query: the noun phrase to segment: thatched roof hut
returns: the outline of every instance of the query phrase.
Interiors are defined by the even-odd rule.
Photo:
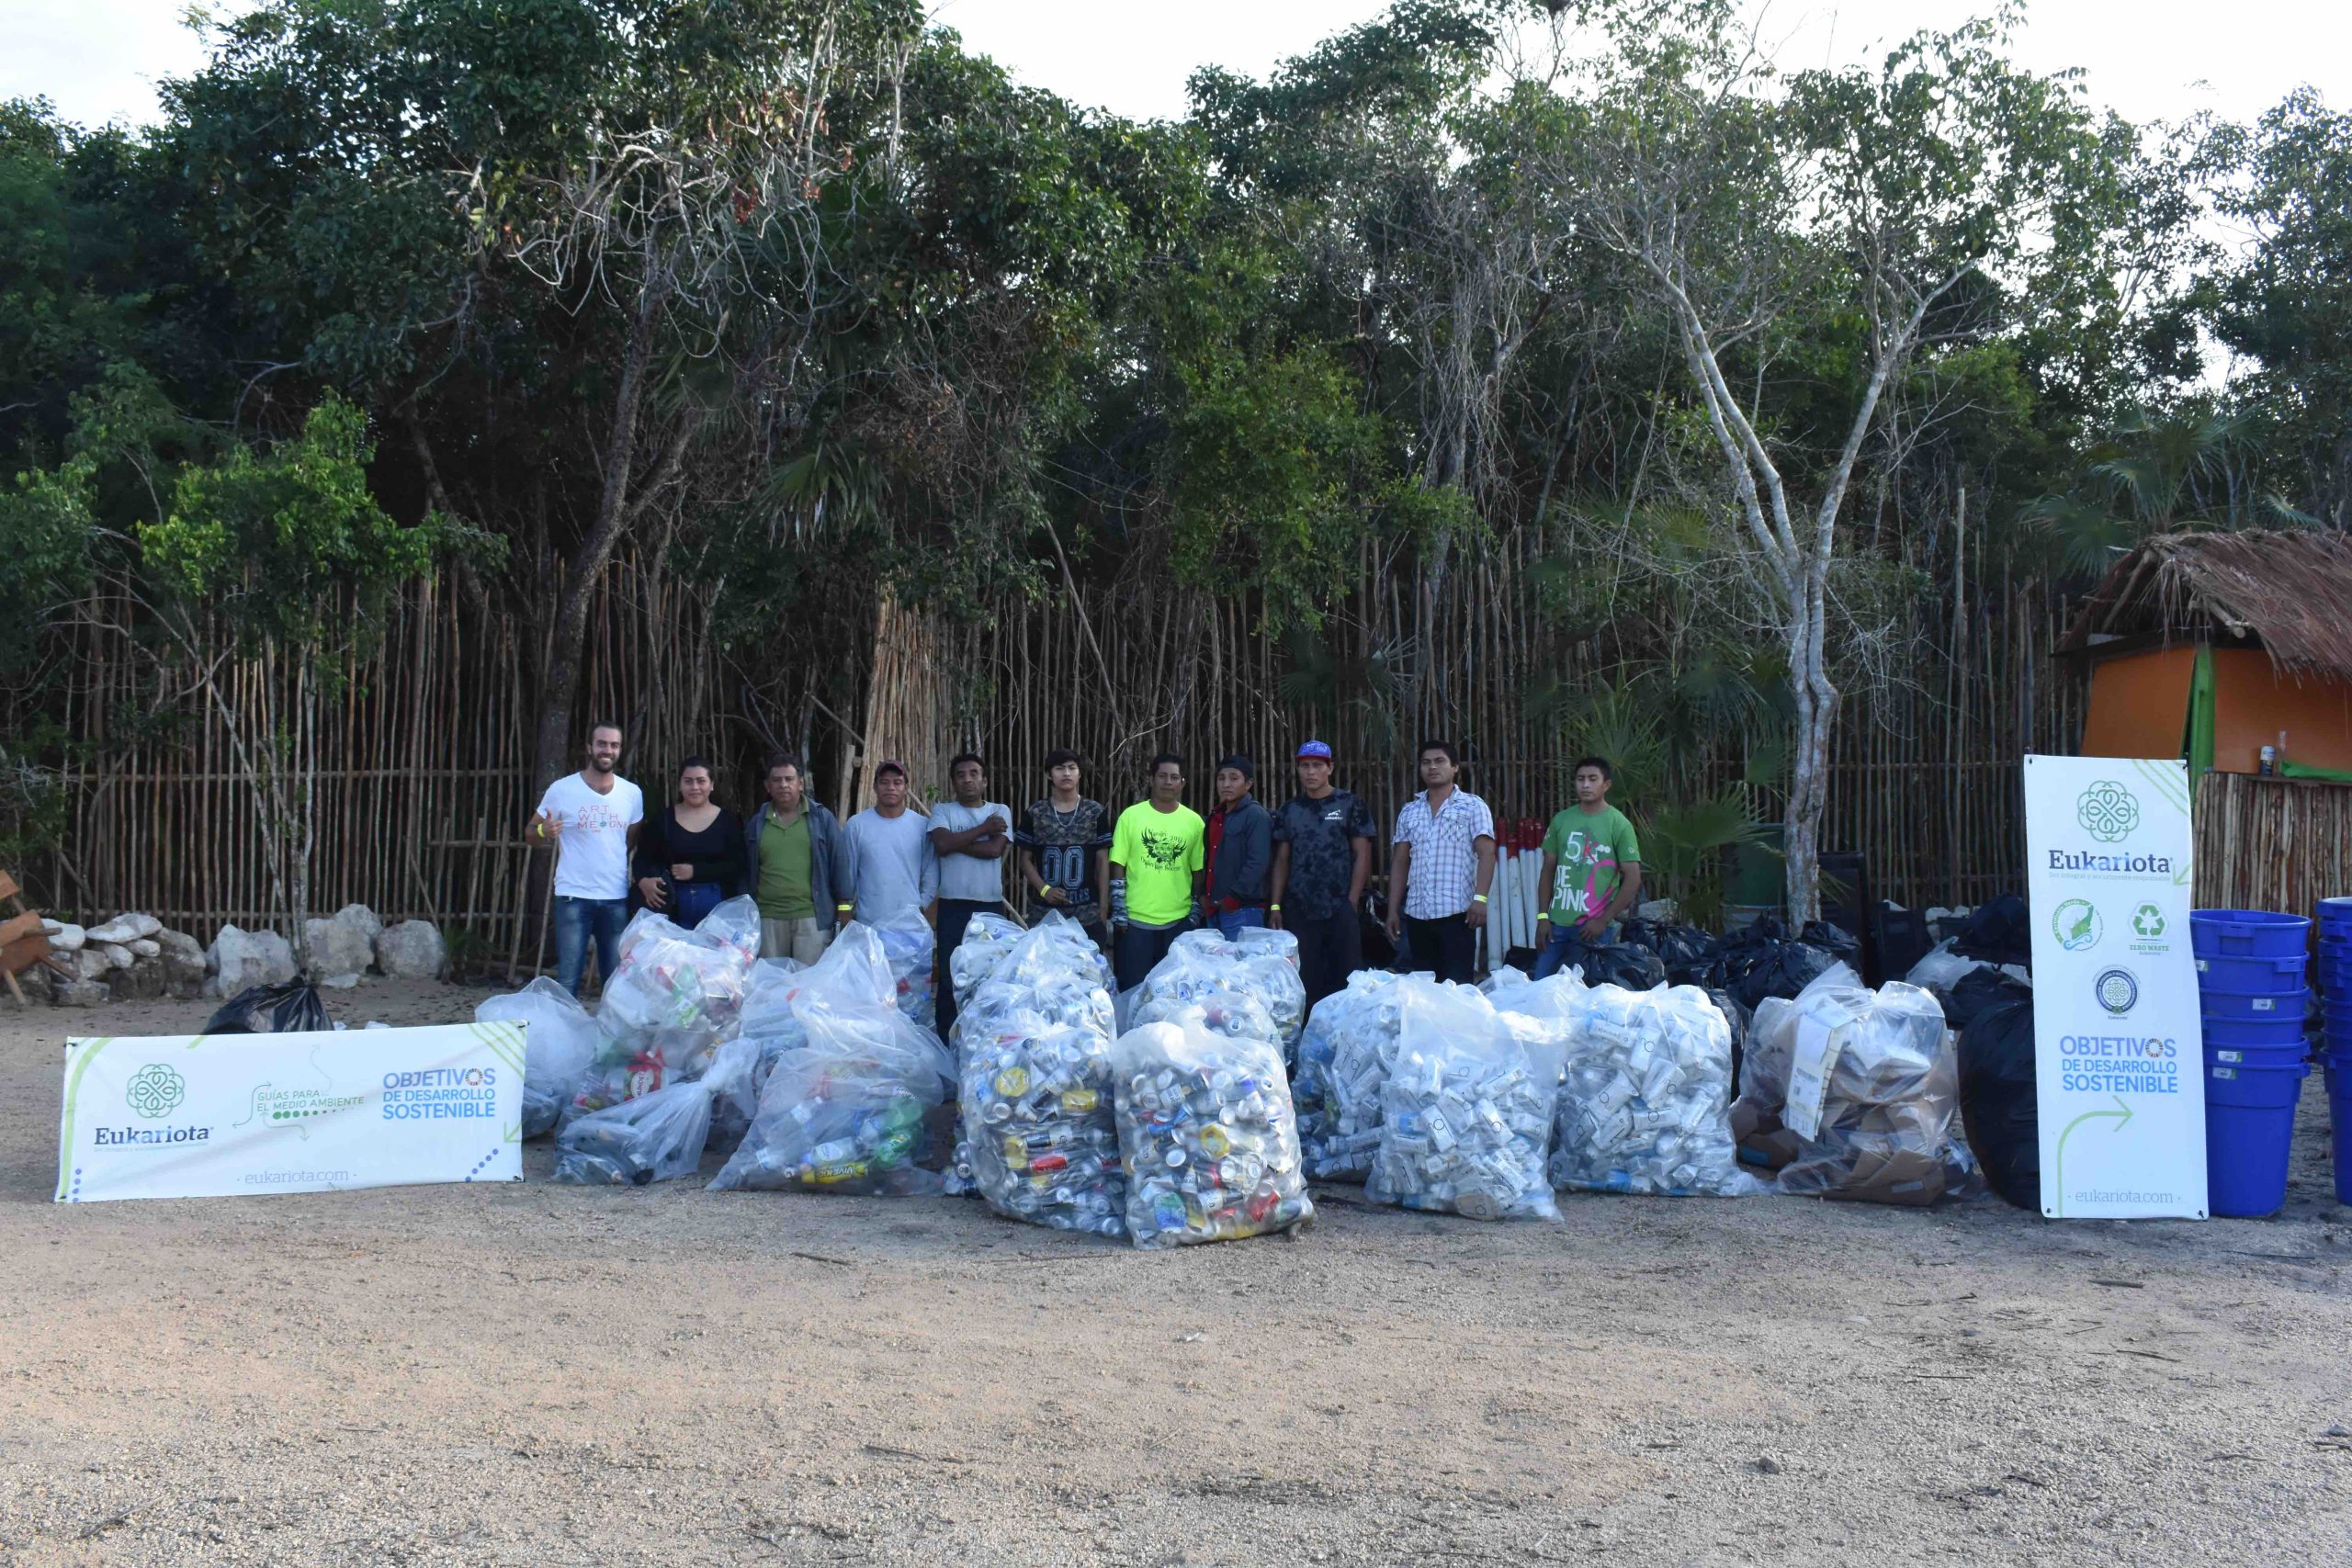
[[[2059,644],[2059,652],[2090,660],[2092,684],[2083,744],[2085,754],[2146,757],[2185,755],[2199,769],[2251,773],[2259,771],[2261,748],[2269,744],[2287,772],[2324,778],[2352,772],[2352,539],[2333,532],[2298,531],[2166,535],[2147,540],[2119,560],[2080,608]]]
[[[2174,534],[2149,539],[2119,560],[2083,604],[2059,644],[2059,652],[2097,657],[2121,641],[2138,648],[2201,643],[2260,647],[2282,672],[2352,676],[2352,538],[2334,532],[2297,531],[2224,534]]]

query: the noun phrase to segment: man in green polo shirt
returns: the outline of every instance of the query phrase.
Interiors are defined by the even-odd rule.
[[[1150,796],[1125,810],[1115,825],[1110,856],[1114,978],[1123,991],[1141,983],[1199,911],[1205,859],[1205,824],[1200,815],[1182,804],[1183,760],[1172,751],[1154,758]]]
[[[827,807],[806,797],[806,776],[797,758],[781,752],[770,757],[764,781],[768,798],[745,826],[746,859],[756,870],[752,890],[762,919],[762,956],[795,958],[804,964],[813,964],[827,950],[838,918],[846,918],[846,911],[835,906],[836,889],[847,889],[838,821]]]
[[[1639,844],[1631,820],[1607,801],[1614,770],[1606,759],[1587,756],[1577,763],[1571,774],[1578,803],[1555,815],[1544,838],[1541,885],[1549,889],[1549,907],[1539,919],[1537,940],[1540,950],[1533,976],[1538,980],[1560,970],[1580,945],[1608,941],[1618,919],[1638,899],[1641,884]]]

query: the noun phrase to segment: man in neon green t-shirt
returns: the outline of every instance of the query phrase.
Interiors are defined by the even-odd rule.
[[[1549,890],[1549,905],[1537,924],[1539,953],[1533,977],[1541,979],[1561,969],[1577,945],[1606,941],[1620,916],[1637,900],[1641,885],[1638,841],[1630,819],[1606,801],[1614,773],[1607,760],[1589,756],[1577,761],[1571,775],[1578,804],[1555,814],[1544,837],[1542,885]]]
[[[1153,760],[1150,797],[1128,807],[1116,821],[1109,858],[1115,979],[1122,991],[1141,983],[1198,912],[1205,857],[1205,824],[1201,815],[1182,804],[1183,764],[1181,756],[1164,752]]]

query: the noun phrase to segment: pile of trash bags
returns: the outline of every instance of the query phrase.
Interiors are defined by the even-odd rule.
[[[1250,1236],[1295,1227],[1312,1217],[1313,1205],[1306,1190],[1293,1104],[1278,1041],[1233,1037],[1208,1028],[1205,1010],[1196,1004],[1130,1029],[1113,1044],[1111,1059],[1119,1143],[1127,1177],[1126,1226],[1136,1247],[1161,1248]]]
[[[1854,961],[1860,952],[1856,940],[1838,927],[1818,921],[1808,923],[1797,938],[1789,937],[1785,924],[1775,917],[1764,916],[1724,940],[1717,962],[1700,983],[1711,989],[1720,989],[1752,1015],[1766,998],[1792,998],[1835,964]]]
[[[1778,1168],[1783,1192],[1925,1206],[1952,1190],[1969,1172],[1969,1156],[1951,1136],[1958,1102],[1957,1065],[1941,1006],[1929,992],[1899,981],[1871,990],[1842,963],[1824,974],[1794,999],[1766,998],[1752,1024],[1733,1124],[1744,1145]]]
[[[1369,1174],[1379,1143],[1383,1114],[1383,1090],[1398,1045],[1402,996],[1415,978],[1383,970],[1361,970],[1351,976],[1345,987],[1316,1005],[1299,1041],[1297,1071],[1292,1085],[1304,1168],[1316,1179],[1361,1181]]]
[[[1295,1051],[1306,1020],[1306,991],[1299,974],[1297,939],[1286,931],[1251,927],[1230,942],[1211,929],[1189,931],[1174,939],[1168,953],[1136,989],[1128,1026],[1170,1019],[1188,1006],[1240,995],[1255,1001],[1268,1015],[1277,1033],[1277,1046],[1287,1061]]]
[[[1398,1045],[1383,1089],[1383,1120],[1365,1189],[1369,1201],[1480,1219],[1559,1218],[1545,1165],[1567,1032],[1556,1027],[1513,1028],[1487,996],[1472,987],[1417,978],[1400,987]]]
[[[1109,1236],[1125,1235],[1126,1183],[1121,1167],[1111,1066],[1113,1007],[1101,950],[1078,924],[1050,912],[1036,927],[1008,942],[993,928],[969,934],[950,959],[951,981],[957,986],[959,1011],[955,1032],[961,1062],[957,1149],[948,1176],[951,1190],[976,1190],[992,1210],[1011,1219]]]
[[[747,1005],[739,1043],[752,1054],[747,1072],[758,1085],[745,1135],[709,1188],[904,1195],[941,1190],[938,1173],[922,1168],[929,1149],[925,1120],[955,1089],[955,1064],[935,1035],[900,1010],[897,980],[881,936],[871,928],[854,922],[842,928],[820,961],[797,974],[781,970],[764,977],[754,1008]]]

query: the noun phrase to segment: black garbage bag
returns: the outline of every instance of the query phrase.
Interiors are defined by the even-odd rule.
[[[1712,988],[1707,993],[1729,1023],[1731,1035],[1732,1084],[1739,1083],[1739,1070],[1744,1055],[1745,1040],[1751,1021],[1750,1010],[1743,1006],[1728,992],[1720,988]]]
[[[1667,982],[1673,985],[1701,984],[1711,975],[1721,955],[1721,943],[1698,927],[1685,924],[1656,924],[1630,919],[1622,927],[1622,941],[1627,944],[1645,948],[1657,953],[1663,963]]]
[[[1978,1010],[1961,1035],[1959,1056],[1960,1101],[1966,1139],[1992,1189],[2004,1200],[2024,1210],[2040,1212],[2039,1145],[2033,1003],[2028,998],[1998,1002]]]
[[[1859,938],[1833,922],[1817,919],[1807,923],[1800,934],[1799,941],[1829,952],[1836,959],[1859,967],[1862,959]]]
[[[1649,948],[1627,942],[1594,943],[1573,942],[1566,950],[1562,967],[1581,969],[1586,985],[1610,984],[1630,990],[1646,990],[1667,984],[1666,966],[1659,955]]]
[[[1938,991],[1950,1028],[1962,1032],[1987,1007],[2032,998],[2032,987],[1996,967],[1980,965],[1965,974],[1946,991]]]
[[[2024,898],[2013,894],[2002,896],[1977,907],[1969,914],[1954,943],[1954,951],[1962,956],[1992,964],[2012,964],[2030,969],[2031,963],[2031,937],[2029,908]]]
[[[202,1031],[209,1034],[322,1032],[332,1031],[334,1026],[315,987],[299,980],[280,985],[252,987],[237,994],[214,1013]]]

